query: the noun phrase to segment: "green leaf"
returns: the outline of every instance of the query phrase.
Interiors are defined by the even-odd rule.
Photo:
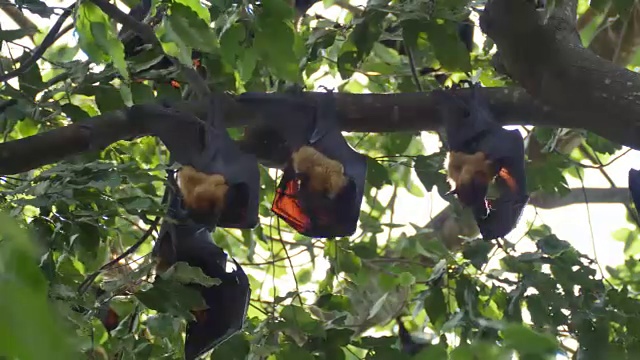
[[[203,6],[199,0],[177,0],[174,2],[182,4],[191,9],[204,23],[209,24],[211,23],[211,17],[209,12],[207,8]]]
[[[518,324],[507,324],[501,333],[506,347],[514,349],[521,355],[540,355],[538,356],[550,355],[557,351],[558,351],[558,343],[556,339],[550,335],[539,333],[524,325]]]
[[[26,235],[15,223],[13,219],[1,212],[0,217],[0,295],[0,315],[2,319],[0,323],[0,354],[14,358],[32,360],[50,358],[52,353],[61,358],[76,358],[72,354],[70,336],[54,309],[48,301],[48,288],[46,280],[37,265],[38,252]],[[38,334],[37,346],[33,346],[33,334]]]
[[[25,29],[5,30],[0,30],[0,41],[12,42],[20,39],[27,36],[31,36],[37,33],[37,29],[33,28],[23,28]]]
[[[221,280],[217,278],[212,278],[204,274],[203,270],[199,267],[194,267],[190,266],[185,262],[177,262],[161,275],[162,278],[175,280],[183,284],[195,283],[207,287],[216,286],[221,284]]]
[[[442,290],[439,286],[433,286],[427,291],[427,295],[424,301],[424,307],[427,314],[429,318],[435,329],[441,329],[445,322],[448,316],[447,307],[445,298],[444,294]]]
[[[229,66],[235,67],[237,60],[242,58],[244,50],[242,43],[245,39],[247,35],[244,27],[240,24],[236,23],[225,30],[220,37],[220,50],[223,61]]]
[[[440,23],[435,21],[426,23],[425,28],[428,38],[434,50],[436,57],[443,67],[450,71],[454,71],[467,72],[471,71],[471,64],[468,51],[463,43],[459,39],[457,32],[457,21],[444,21]]]
[[[491,251],[494,247],[494,245],[487,241],[474,241],[467,244],[463,250],[462,254],[465,259],[469,260],[476,269],[481,270],[488,261],[488,256]]]
[[[322,323],[312,317],[301,307],[294,305],[287,305],[282,308],[280,315],[287,323],[287,325],[294,329],[298,329],[308,334],[315,335],[322,335],[324,331]]]
[[[255,33],[254,44],[255,49],[262,55],[262,59],[275,75],[281,79],[296,83],[300,82],[300,77],[299,60],[294,51],[294,44],[296,40],[296,34],[291,24],[286,22],[261,17],[259,19],[259,30]]]
[[[563,252],[572,249],[572,247],[570,243],[566,241],[558,239],[555,235],[550,235],[540,239],[536,243],[537,247],[545,254],[552,256],[560,255]]]
[[[447,180],[447,176],[441,171],[446,155],[444,152],[440,152],[425,156],[420,155],[415,157],[414,162],[414,169],[420,181],[427,191],[431,191],[435,185],[439,194],[444,197],[444,195],[449,191],[450,186]]]
[[[367,175],[366,179],[372,186],[376,188],[380,188],[387,184],[392,184],[389,175],[388,169],[371,157],[367,157]]]
[[[158,276],[154,282],[154,286],[146,291],[135,292],[134,296],[147,307],[156,311],[176,315],[189,320],[193,320],[194,318],[190,311],[195,308],[203,308],[206,304],[199,292],[194,288],[185,286],[177,282],[165,280]]]
[[[314,360],[314,356],[310,353],[304,349],[292,343],[287,343],[282,345],[282,349],[277,353],[275,358],[278,360]]]
[[[180,49],[185,49],[186,53],[179,57],[184,64],[188,66],[192,66],[191,53],[188,49],[196,49],[210,53],[216,53],[218,48],[218,39],[212,28],[195,12],[191,8],[176,2],[171,4],[169,16],[165,18],[164,24],[167,35],[162,37],[163,47],[165,42],[173,42],[177,44]],[[189,57],[188,62],[181,59]]]
[[[25,72],[21,73],[18,77],[21,92],[32,99],[35,99],[37,94],[45,88],[45,84],[44,83],[41,75],[41,71],[37,63],[32,64]]]

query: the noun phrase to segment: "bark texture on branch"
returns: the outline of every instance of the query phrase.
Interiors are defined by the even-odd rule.
[[[531,95],[545,105],[566,116],[574,119],[570,122],[582,124],[578,126],[568,126],[588,129],[617,142],[637,148],[637,143],[640,133],[640,77],[635,73],[599,57],[582,46],[573,26],[575,19],[566,14],[573,9],[568,5],[557,15],[544,25],[532,3],[526,0],[490,0],[480,18],[481,29],[496,43],[500,52],[502,64],[509,75],[516,81]],[[572,5],[574,1],[566,0],[563,2]]]
[[[125,140],[156,133],[154,126],[154,112],[139,111],[135,121],[127,121],[126,110],[121,110],[100,115],[84,122],[53,130],[22,139],[0,144],[0,175],[16,174],[59,161],[67,157],[93,150],[99,150],[118,140]],[[385,132],[435,130],[442,124],[438,116],[438,105],[428,93],[376,94],[358,94],[336,93],[336,99],[343,130],[361,132]],[[508,88],[482,88],[482,93],[489,100],[491,109],[499,123],[517,125],[529,124],[548,126],[576,127],[580,124],[570,117],[562,117],[550,109],[540,106],[522,89],[512,87]],[[223,105],[227,126],[232,127],[257,125],[269,121],[261,116],[260,109],[250,108],[234,101],[232,97],[222,94],[216,94]],[[170,105],[175,109],[195,116],[201,119],[206,118],[208,100],[178,102]],[[469,89],[451,90],[458,96],[465,98],[470,95]],[[304,97],[311,102],[315,101],[316,93],[305,93]],[[615,133],[611,132],[601,135],[615,140]],[[627,145],[640,147],[640,138],[636,143]],[[179,126],[176,131],[181,132]]]

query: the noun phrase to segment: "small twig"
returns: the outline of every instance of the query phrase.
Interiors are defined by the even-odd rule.
[[[64,22],[69,16],[75,6],[75,2],[74,4],[66,8],[60,16],[57,21],[43,40],[33,53],[19,68],[0,76],[0,82],[5,82],[24,73],[40,59],[48,48],[58,39],[58,34]]]
[[[156,228],[161,218],[162,217],[158,216],[147,230],[139,240],[120,255],[114,259],[110,261],[101,267],[96,271],[90,275],[79,285],[78,290],[79,293],[84,293],[97,277],[104,271],[110,268],[121,260],[134,253],[139,247],[143,243],[148,239]]]

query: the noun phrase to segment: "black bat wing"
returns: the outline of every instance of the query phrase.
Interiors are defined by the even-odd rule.
[[[632,197],[635,206],[637,211],[640,211],[640,171],[635,169],[630,169],[628,175],[628,187]]]
[[[130,108],[128,116],[134,120],[144,116],[150,116],[154,118],[154,135],[158,136],[170,151],[172,160],[183,165],[190,165],[200,172],[210,174],[218,174],[223,175],[229,187],[222,213],[218,219],[203,220],[211,231],[217,226],[231,228],[252,229],[258,224],[258,217],[260,177],[257,159],[254,155],[245,153],[240,149],[238,145],[228,134],[222,120],[222,110],[216,96],[212,96],[207,122],[202,121],[193,115],[157,105],[135,105]],[[176,132],[176,118],[183,118],[185,126]]]
[[[195,168],[202,172],[210,174],[219,174],[223,175],[229,187],[222,213],[217,223],[219,227],[250,229],[256,227],[258,220],[260,177],[257,159],[255,155],[243,152],[235,141],[230,137],[222,120],[223,111],[221,107],[221,101],[215,96],[211,96],[206,132],[205,147],[201,156],[196,157]]]
[[[364,191],[367,168],[366,157],[353,149],[343,137],[337,123],[337,115],[334,94],[325,94],[317,104],[314,129],[307,138],[305,145],[309,145],[329,158],[340,162],[344,169],[344,174],[348,180],[347,184],[333,199],[317,194],[311,194],[300,186],[299,180],[305,180],[302,174],[296,174],[291,163],[286,166],[272,206],[272,211],[284,220],[298,232],[309,237],[336,237],[349,236],[355,232],[359,216]]]
[[[524,142],[518,130],[508,130],[501,128],[492,131],[479,143],[479,150],[485,153],[489,159],[493,161],[498,171],[496,182],[499,194],[497,198],[489,201],[491,210],[486,218],[477,220],[480,231],[485,241],[505,236],[515,228],[529,199],[526,182]]]
[[[235,97],[237,101],[261,112],[265,118],[264,123],[276,130],[285,141],[289,149],[294,150],[302,146],[307,144],[314,129],[313,121],[315,108],[311,105],[304,101],[303,97],[297,97],[291,94],[283,93],[273,93],[269,94],[253,92],[246,92]]]
[[[399,328],[398,335],[400,342],[400,347],[402,352],[411,355],[415,355],[417,354],[429,345],[429,343],[424,343],[416,341],[406,328],[400,318],[395,318]]]
[[[191,164],[200,157],[203,153],[207,144],[207,124],[193,115],[175,110],[175,109],[154,104],[143,104],[141,105],[134,105],[128,110],[127,117],[133,122],[142,122],[139,120],[146,117],[154,119],[153,128],[148,131],[158,137],[164,144],[170,152],[172,161],[182,164]],[[177,119],[183,120],[184,125],[178,132],[176,124]]]
[[[434,91],[433,94],[435,101],[439,102],[438,108],[442,119],[443,119],[449,150],[458,152],[473,153],[477,151],[476,146],[477,140],[481,138],[483,135],[499,126],[493,119],[488,107],[488,103],[481,96],[478,91],[473,90],[470,99],[464,100],[444,91]]]
[[[185,359],[194,359],[217,346],[242,329],[245,320],[251,292],[248,278],[238,263],[234,260],[236,270],[227,274],[226,267],[228,256],[223,250],[212,242],[211,233],[205,226],[188,221],[182,222],[166,218],[162,225],[159,238],[154,247],[154,253],[170,266],[177,262],[186,262],[191,266],[200,268],[207,276],[219,279],[221,283],[210,287],[194,284],[190,285],[198,290],[208,307],[206,310],[196,312],[196,320],[188,322],[186,331],[185,354]],[[183,211],[179,206],[179,200],[176,195],[170,203],[169,214],[177,214],[181,216]],[[173,210],[178,206],[177,213]]]
[[[185,346],[185,359],[194,359],[216,347],[243,329],[245,321],[251,292],[248,278],[238,263],[234,261],[236,268],[233,272],[227,273],[224,267],[212,262],[205,272],[209,276],[220,279],[222,283],[207,288],[202,286],[202,295],[209,308],[199,316],[197,321],[189,322],[187,326]]]

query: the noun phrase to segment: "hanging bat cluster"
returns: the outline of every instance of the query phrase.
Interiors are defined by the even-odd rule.
[[[242,150],[227,132],[223,122],[219,96],[211,96],[207,120],[196,133],[188,130],[178,135],[171,129],[158,126],[155,133],[169,149],[173,161],[182,165],[178,171],[169,171],[167,189],[169,196],[168,215],[162,225],[153,253],[157,261],[156,272],[161,273],[177,262],[186,262],[191,266],[201,268],[206,275],[221,280],[221,284],[208,287],[192,284],[201,294],[207,305],[207,309],[192,309],[196,320],[188,323],[185,350],[185,359],[195,359],[241,330],[245,320],[250,294],[248,278],[236,262],[236,271],[226,273],[227,255],[211,241],[211,233],[217,227],[251,229],[258,224],[260,178],[256,156]],[[268,125],[286,142],[287,159],[282,180],[278,186],[271,210],[301,234],[313,237],[328,237],[349,236],[355,232],[364,191],[366,172],[366,157],[352,149],[342,135],[339,127],[334,95],[330,93],[323,95],[316,105],[310,105],[304,98],[288,95],[279,96],[251,93],[246,93],[237,97],[237,101],[253,105],[269,117]],[[128,111],[132,120],[144,115],[153,116],[160,123],[167,118],[192,116],[172,109],[149,105],[135,105]]]
[[[267,123],[271,125],[279,137],[284,140],[289,157],[284,166],[283,176],[278,186],[272,206],[272,211],[298,232],[309,237],[340,237],[353,235],[356,228],[363,196],[367,169],[366,157],[353,149],[343,137],[338,124],[338,117],[334,95],[330,93],[323,94],[315,106],[310,106],[303,98],[302,94],[276,96],[272,94],[268,96],[262,93],[245,93],[237,96],[237,101],[259,109],[268,119]]]
[[[441,115],[444,121],[449,153],[447,168],[449,178],[455,187],[450,193],[456,195],[462,205],[472,209],[476,222],[484,239],[489,240],[504,237],[514,229],[529,199],[526,189],[526,181],[524,159],[524,141],[517,130],[506,130],[494,121],[486,100],[482,99],[478,91],[472,89],[472,96],[467,102],[446,92],[434,92],[440,104]],[[497,186],[498,196],[493,199],[487,199],[488,187],[493,183]]]
[[[167,215],[162,224],[153,252],[157,262],[156,271],[161,274],[177,262],[187,262],[190,266],[200,268],[205,275],[221,280],[220,284],[207,287],[197,284],[188,285],[199,291],[207,306],[203,309],[192,309],[195,319],[187,324],[185,347],[185,359],[194,359],[209,351],[242,329],[245,320],[251,292],[248,277],[234,259],[235,271],[226,272],[227,254],[212,242],[211,236],[216,227],[247,229],[254,228],[258,222],[259,191],[260,179],[256,156],[242,152],[227,132],[222,119],[222,110],[217,97],[211,97],[207,121],[203,122],[196,133],[177,134],[159,125],[157,134],[170,150],[172,160],[182,165],[178,171],[168,171],[167,189],[169,202]],[[156,119],[160,124],[164,117],[188,117],[193,116],[171,109],[148,105],[135,105],[129,111],[129,116],[134,119],[143,114],[157,114]]]

